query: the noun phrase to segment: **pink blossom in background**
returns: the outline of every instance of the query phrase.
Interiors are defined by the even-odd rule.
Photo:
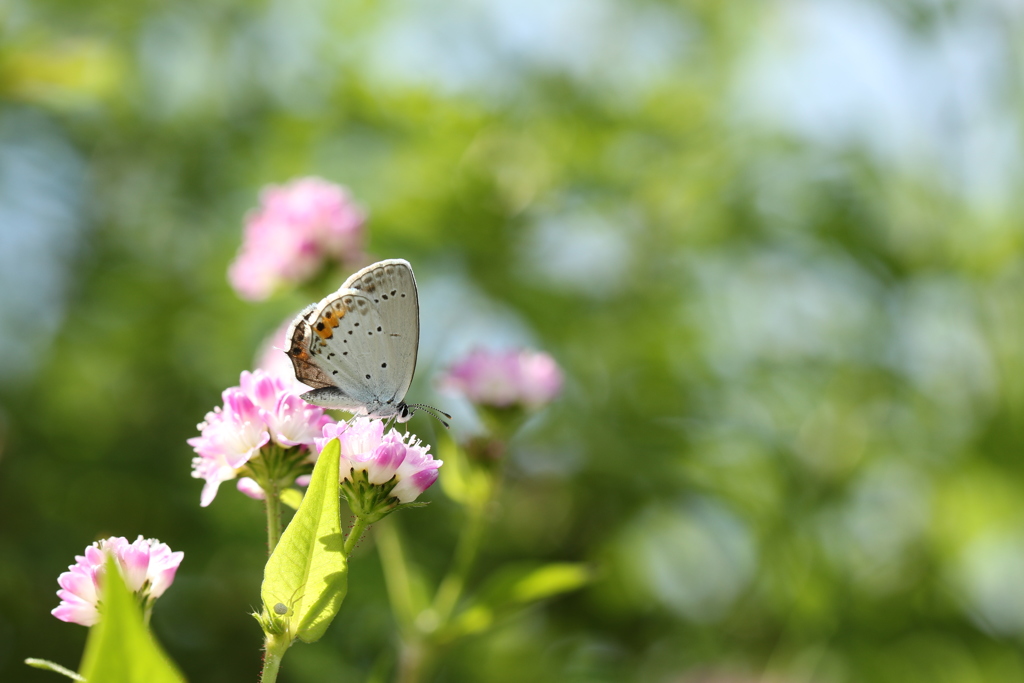
[[[239,295],[250,300],[263,300],[281,285],[300,283],[316,274],[326,261],[356,262],[362,259],[365,214],[353,201],[345,188],[317,177],[308,177],[294,180],[282,186],[268,186],[261,192],[260,206],[246,217],[241,248],[228,273],[230,283]]]
[[[136,541],[129,543],[125,537],[113,537],[96,542],[86,548],[84,556],[76,556],[76,563],[58,577],[60,605],[52,611],[53,615],[64,621],[91,626],[99,621],[98,603],[101,588],[100,582],[105,570],[107,554],[114,557],[127,587],[145,603],[153,601],[165,592],[174,580],[175,574],[183,558],[183,552],[172,552],[168,546],[155,539],[145,539],[140,535]]]
[[[292,362],[285,351],[291,346],[287,333],[293,319],[289,317],[270,335],[263,342],[256,358],[256,367],[268,374],[282,378],[286,383],[292,386],[295,393],[302,393],[312,388],[296,380]]]
[[[206,480],[201,496],[201,506],[208,506],[214,498],[221,483],[235,478],[238,470],[259,453],[261,448],[272,443],[284,447],[311,447],[322,432],[323,427],[334,420],[321,409],[306,403],[297,396],[295,385],[284,378],[258,370],[241,372],[240,386],[227,389],[222,394],[224,405],[207,414],[204,422],[198,425],[201,435],[187,440],[198,455],[192,461],[193,468],[192,477]]]
[[[256,481],[248,477],[243,477],[237,480],[236,487],[238,491],[251,498],[257,500],[266,500],[266,494]]]
[[[384,434],[384,421],[363,417],[348,423],[343,422],[326,425],[323,429],[323,439],[317,439],[316,445],[319,452],[332,439],[339,438],[341,450],[340,472],[342,481],[351,481],[354,472],[365,472],[370,484],[383,485],[397,477],[397,482],[389,494],[401,503],[412,502],[436,481],[442,461],[434,459],[429,453],[429,446],[425,446],[411,433],[404,434],[393,428]]]
[[[440,382],[442,388],[461,393],[474,403],[498,407],[508,407],[519,404],[531,408],[537,408],[551,401],[560,393],[563,382],[562,372],[551,356],[545,353],[527,350],[492,351],[481,349],[476,349],[452,365],[442,376]]]

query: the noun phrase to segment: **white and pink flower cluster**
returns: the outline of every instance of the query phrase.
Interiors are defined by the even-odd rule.
[[[481,349],[475,349],[462,359],[452,365],[440,379],[440,387],[463,394],[473,403],[501,408],[519,405],[529,408],[537,408],[551,401],[560,393],[563,383],[563,375],[553,358],[546,353],[527,350],[494,351]]]
[[[378,486],[386,484],[395,478],[395,484],[388,494],[403,504],[412,502],[436,481],[442,461],[433,459],[429,452],[429,446],[424,446],[413,434],[404,434],[393,428],[385,435],[383,420],[362,417],[347,423],[337,423],[326,425],[323,429],[323,438],[316,440],[318,452],[333,438],[339,438],[341,451],[340,474],[341,480],[351,482],[358,473],[365,472],[367,483]]]
[[[60,605],[51,611],[58,619],[91,627],[99,621],[98,607],[101,593],[101,581],[106,569],[107,555],[113,556],[128,589],[140,597],[143,604],[148,604],[163,594],[173,581],[177,570],[183,558],[183,552],[172,552],[169,546],[154,539],[145,539],[140,535],[136,541],[130,543],[125,537],[113,537],[98,541],[87,547],[83,556],[76,556],[76,563],[58,577]]]
[[[228,273],[230,283],[239,295],[250,300],[264,300],[283,284],[300,283],[315,275],[327,259],[353,263],[362,259],[365,214],[353,201],[345,188],[316,177],[299,178],[282,186],[268,186],[261,192],[260,207],[247,215],[242,246]]]
[[[198,455],[192,461],[193,469],[192,476],[206,480],[201,496],[201,506],[208,506],[214,498],[221,483],[235,478],[239,469],[270,443],[287,448],[312,446],[324,427],[334,421],[321,408],[305,403],[295,392],[295,384],[280,377],[257,370],[241,372],[240,386],[227,389],[222,393],[223,405],[206,414],[205,421],[198,425],[202,435],[187,440]],[[248,481],[239,488],[252,496]]]

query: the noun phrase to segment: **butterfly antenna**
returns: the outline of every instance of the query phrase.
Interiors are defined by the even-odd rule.
[[[425,404],[409,404],[408,407],[418,409],[433,417],[441,423],[446,429],[450,429],[450,424],[444,419],[441,416],[451,421],[452,416],[441,410]]]

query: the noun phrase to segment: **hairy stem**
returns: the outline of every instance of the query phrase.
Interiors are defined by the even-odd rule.
[[[271,484],[270,490],[266,491],[265,505],[267,517],[268,549],[268,554],[272,554],[280,539],[281,533],[281,514],[279,493],[280,492],[276,484]]]
[[[290,645],[290,641],[284,637],[279,635],[277,636],[268,636],[265,645],[264,659],[259,681],[261,683],[275,683],[277,678],[283,656]]]
[[[344,550],[346,557],[350,556],[352,551],[362,535],[369,525],[363,518],[357,516],[349,533],[344,544]]]

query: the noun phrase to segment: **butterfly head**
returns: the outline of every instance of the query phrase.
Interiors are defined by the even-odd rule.
[[[448,430],[450,424],[444,419],[441,416],[450,420],[452,416],[431,406],[423,404],[407,404],[401,401],[396,408],[396,421],[402,423],[409,421],[418,409],[419,410],[429,415],[437,420]]]

